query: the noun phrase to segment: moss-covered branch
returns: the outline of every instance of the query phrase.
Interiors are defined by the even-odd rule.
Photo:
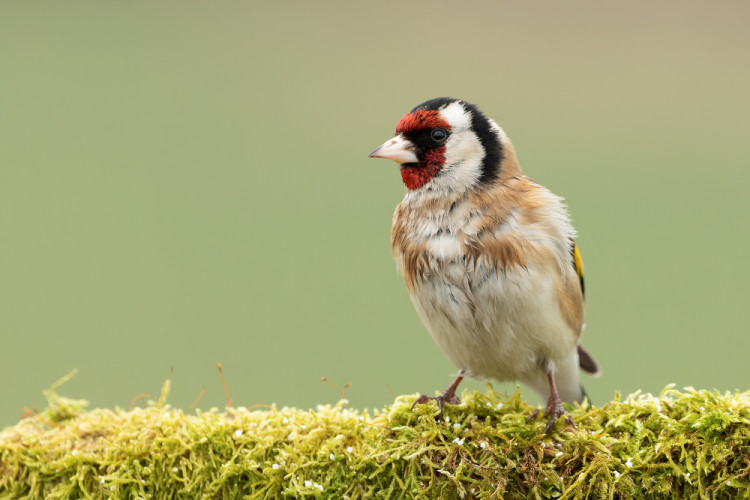
[[[551,435],[543,435],[544,420],[526,422],[533,410],[518,395],[504,396],[489,392],[465,394],[461,405],[446,407],[446,421],[434,421],[435,407],[428,404],[410,412],[411,395],[399,397],[392,406],[371,414],[346,408],[345,402],[308,411],[293,409],[231,409],[228,414],[215,410],[189,415],[164,405],[163,397],[145,409],[84,411],[85,402],[65,399],[49,392],[50,408],[0,432],[0,498],[273,498],[286,497],[357,498],[522,498],[737,497],[750,495],[750,413],[747,394],[720,394],[689,389],[682,392],[667,389],[658,397],[636,395],[598,407],[578,407],[571,412],[578,429],[559,424]]]

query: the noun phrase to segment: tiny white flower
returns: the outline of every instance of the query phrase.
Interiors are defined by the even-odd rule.
[[[687,478],[689,478],[691,474],[690,472],[687,472],[686,475]]]
[[[141,479],[141,483],[144,484],[146,484],[146,481],[143,479]]]
[[[731,486],[731,480],[728,480],[726,483],[727,486]]]
[[[176,467],[173,467],[172,470],[175,474],[176,473],[180,470]]]
[[[74,449],[72,452],[72,455],[75,456],[78,454],[78,450]]]
[[[701,406],[699,407],[702,412],[706,411],[705,410],[705,408]]]
[[[453,443],[458,444],[460,446],[464,444],[464,440],[457,438],[456,437],[453,441]]]
[[[502,402],[498,402],[500,403],[497,403],[496,408],[497,409],[499,410],[503,408],[504,404]]]
[[[234,436],[237,438],[241,437],[243,435],[243,431],[239,429],[235,431]]]
[[[335,456],[332,452],[329,456],[329,459],[333,461],[334,459],[335,461]]]
[[[282,421],[285,424],[287,424],[289,421],[290,420],[286,417],[284,417]]]
[[[486,448],[486,444],[485,442],[481,442],[480,445],[481,448],[484,449]]]
[[[272,467],[274,470],[278,470],[279,468],[279,464],[275,463],[272,466]]]
[[[301,425],[301,429],[306,430],[306,425]]]
[[[348,453],[352,453],[353,451],[353,447],[349,446],[349,448],[348,446],[346,450]]]
[[[316,483],[315,482],[314,487],[318,489],[322,492],[324,489],[322,485]]]
[[[311,487],[312,485],[312,481],[306,480],[304,482],[304,486],[307,487]]]
[[[103,484],[105,483],[105,479],[103,476],[100,480],[100,483]]]
[[[450,423],[450,417],[448,416],[445,417],[445,422],[448,423]]]
[[[625,464],[629,468],[633,466],[632,459],[630,458],[628,458]]]
[[[619,472],[615,470],[616,471],[613,471],[615,478],[619,478],[620,476],[620,472]]]
[[[554,457],[559,457],[563,455],[563,453],[564,452],[560,451],[554,455],[556,456]]]
[[[453,426],[454,429],[456,429],[460,428],[460,424],[458,423],[454,423]]]

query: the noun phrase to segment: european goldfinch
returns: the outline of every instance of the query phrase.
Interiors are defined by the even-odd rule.
[[[415,308],[434,340],[460,370],[457,378],[443,394],[433,398],[422,395],[414,404],[436,399],[442,417],[443,403],[458,403],[455,390],[464,376],[520,381],[535,390],[547,403],[544,416],[550,417],[544,432],[548,432],[564,411],[561,403],[583,402],[585,394],[579,380],[579,369],[598,375],[598,363],[578,344],[583,327],[584,297],[582,260],[575,242],[576,234],[562,199],[525,175],[519,166],[513,146],[501,128],[469,102],[452,98],[435,98],[418,105],[399,121],[394,136],[368,156],[397,161],[407,192],[393,215],[392,250]]]

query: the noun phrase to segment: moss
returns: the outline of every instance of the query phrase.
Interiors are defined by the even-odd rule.
[[[543,435],[544,420],[526,422],[534,409],[522,401],[518,392],[508,397],[492,391],[464,393],[462,404],[446,407],[446,422],[436,422],[434,404],[410,410],[414,395],[398,397],[391,406],[371,413],[346,408],[346,401],[308,411],[289,408],[213,410],[189,415],[165,405],[168,381],[159,400],[132,411],[100,409],[85,411],[85,402],[58,397],[53,389],[47,392],[50,408],[0,432],[0,498],[400,498],[649,498],[730,498],[750,496],[750,413],[747,394],[721,394],[687,388],[682,392],[667,388],[659,396],[635,395],[599,407],[575,407],[571,413],[577,429],[559,423],[551,435]]]

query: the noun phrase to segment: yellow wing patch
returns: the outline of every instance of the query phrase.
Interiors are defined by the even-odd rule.
[[[574,241],[572,244],[571,252],[573,257],[573,261],[575,269],[580,281],[582,293],[585,295],[583,262],[579,249]]]

